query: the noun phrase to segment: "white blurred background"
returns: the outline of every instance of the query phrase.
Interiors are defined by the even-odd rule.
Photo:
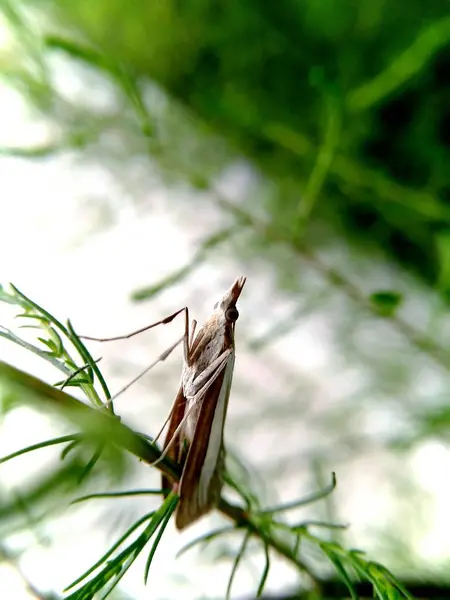
[[[33,160],[4,154],[0,159],[0,274],[3,285],[10,282],[62,320],[70,318],[78,332],[95,336],[111,336],[133,331],[187,304],[197,320],[205,320],[217,299],[238,275],[247,275],[247,283],[239,304],[236,368],[226,430],[226,443],[262,481],[267,504],[293,499],[317,489],[335,470],[339,484],[329,504],[306,509],[300,516],[332,517],[352,525],[342,538],[346,546],[356,545],[390,567],[411,571],[418,562],[432,573],[444,566],[450,551],[449,524],[448,448],[440,441],[422,441],[408,453],[394,454],[383,443],[408,427],[400,398],[423,399],[432,391],[437,394],[444,391],[447,377],[424,357],[409,353],[408,344],[382,322],[367,316],[355,334],[362,346],[398,356],[401,352],[417,365],[409,381],[377,389],[363,360],[358,364],[344,356],[338,342],[342,311],[360,316],[349,301],[340,296],[321,304],[321,280],[308,265],[299,263],[295,291],[281,288],[272,266],[251,252],[239,258],[230,242],[212,253],[185,278],[145,303],[132,302],[132,294],[169,276],[194,259],[200,242],[222,226],[223,214],[213,200],[216,193],[241,206],[262,184],[259,177],[239,155],[215,178],[215,190],[202,193],[202,203],[194,200],[196,192],[188,187],[164,185],[156,168],[138,154],[120,159],[118,168],[69,150]],[[141,498],[99,502],[68,508],[63,515],[31,532],[20,532],[1,542],[20,559],[0,563],[0,597],[17,600],[37,597],[26,585],[28,580],[40,591],[58,593],[103,553],[135,517],[159,500]],[[176,553],[186,541],[225,521],[214,513],[181,535],[171,525],[157,552],[146,589],[142,582],[143,560],[139,560],[120,585],[129,598],[220,597],[229,578],[230,560],[195,550],[176,560]],[[155,436],[166,416],[179,384],[181,352],[179,348],[166,363],[162,363],[115,401],[124,423]],[[127,383],[181,335],[183,323],[179,320],[123,342],[91,345],[113,392]],[[60,133],[51,122],[39,117],[16,90],[0,79],[0,148],[38,147],[57,140]],[[101,111],[115,104],[114,91],[91,72],[58,57],[51,66],[56,87],[72,102],[79,99]],[[48,416],[18,407],[1,420],[0,456],[58,434]],[[0,466],[1,497],[14,493],[57,452],[49,448]],[[361,256],[355,270],[363,288],[368,279],[372,284],[406,286],[412,282],[381,259],[377,265]],[[60,377],[41,361],[0,338],[0,359],[54,383]],[[259,570],[250,562],[239,573],[233,587],[234,598],[253,593]],[[288,587],[296,582],[295,574],[281,561],[275,561],[267,588],[278,592],[281,582]],[[306,309],[286,331],[259,349],[253,343],[288,319],[302,301]],[[132,481],[136,488],[158,486],[158,472],[136,463]],[[13,328],[17,326],[10,306],[0,305],[0,324]],[[337,244],[324,258],[346,263],[348,251]],[[3,53],[11,42],[5,22],[0,35]],[[291,259],[280,249],[279,264]]]

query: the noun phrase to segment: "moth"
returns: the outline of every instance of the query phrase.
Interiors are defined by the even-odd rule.
[[[162,489],[176,488],[179,498],[175,519],[176,527],[181,530],[193,523],[214,508],[218,503],[223,485],[223,478],[225,454],[223,438],[225,421],[230,393],[235,361],[235,325],[239,315],[236,305],[247,278],[240,276],[214,307],[214,311],[195,336],[195,321],[190,334],[188,330],[189,319],[187,315],[184,351],[184,362],[179,390],[172,409],[163,452],[182,466],[182,474],[179,483],[171,482],[166,474],[162,476]]]

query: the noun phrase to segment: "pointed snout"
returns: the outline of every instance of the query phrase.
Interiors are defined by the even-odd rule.
[[[231,288],[229,292],[229,296],[232,302],[236,303],[241,293],[243,288],[246,281],[246,277],[244,276],[240,276],[234,283]]]

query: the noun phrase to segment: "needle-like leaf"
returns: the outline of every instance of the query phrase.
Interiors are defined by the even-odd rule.
[[[175,509],[179,499],[177,495],[171,494],[163,505],[165,508],[166,513],[163,518],[153,544],[152,545],[149,555],[147,559],[144,571],[144,582],[146,585],[148,577],[151,564],[155,553],[163,534],[168,523]]]
[[[70,441],[74,441],[79,439],[79,434],[70,434],[72,435],[63,436],[44,441],[21,449],[3,457],[0,457],[0,464],[4,463],[12,459],[27,453],[32,452],[36,450],[54,445],[56,445]]]
[[[265,558],[265,563],[258,587],[256,595],[259,598],[263,593],[266,581],[269,573],[270,567],[270,557],[269,548],[267,542],[263,539],[263,543]]]
[[[161,495],[163,491],[160,489],[146,489],[142,490],[135,490],[119,492],[114,492],[96,493],[83,496],[75,499],[71,503],[74,504],[92,499],[116,498],[123,497],[127,497],[143,495]]]
[[[68,591],[80,583],[90,575],[94,571],[107,561],[108,558],[113,554],[116,549],[120,547],[127,538],[141,525],[146,521],[153,518],[155,511],[150,511],[152,512],[146,514],[135,522],[119,539],[99,560],[80,576],[65,588],[64,591]]]
[[[314,503],[326,497],[332,493],[336,487],[337,481],[335,473],[333,471],[332,476],[332,480],[330,484],[323,489],[316,492],[304,498],[277,506],[269,509],[265,509],[259,514],[271,514],[279,512],[283,512],[294,509]]]
[[[245,554],[245,553],[250,536],[250,532],[247,531],[245,534],[239,550],[235,558],[230,575],[225,596],[226,600],[229,600],[231,593],[232,585],[240,563]]]
[[[228,533],[238,531],[235,525],[229,525],[222,528],[213,531],[198,537],[193,540],[180,549],[177,554],[177,558],[199,544],[206,543],[216,538]]]

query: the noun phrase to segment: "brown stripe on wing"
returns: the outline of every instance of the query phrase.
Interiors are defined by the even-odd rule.
[[[163,447],[164,449],[172,439],[177,428],[184,417],[186,405],[186,400],[183,391],[182,385],[181,385],[178,392],[174,405]],[[183,435],[181,430],[171,444],[167,454],[168,457],[176,462],[182,462],[183,446]],[[164,473],[162,476],[162,489],[169,490],[172,488],[173,483]]]
[[[208,447],[209,437],[220,392],[222,386],[226,368],[222,372],[208,390],[203,399],[193,440],[188,451],[180,484],[180,499],[177,510],[176,519],[176,527],[181,530],[213,509],[218,503],[223,482],[222,475],[224,457],[223,442],[219,453],[218,462],[207,492],[207,503],[200,505],[198,495],[200,478]],[[206,433],[208,437],[204,439],[199,439]],[[224,401],[228,403],[228,397]]]

